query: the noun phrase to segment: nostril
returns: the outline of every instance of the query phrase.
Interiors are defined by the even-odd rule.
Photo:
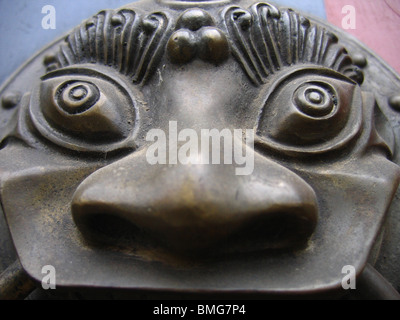
[[[105,213],[94,213],[82,216],[74,220],[87,241],[93,244],[102,244],[111,245],[116,247],[133,248],[141,232],[140,228],[126,220],[118,216]]]
[[[317,223],[317,211],[313,208],[296,208],[286,211],[274,211],[264,212],[253,217],[243,224],[241,228],[221,243],[222,250],[234,252],[237,251],[255,251],[277,249],[290,249],[301,248],[307,243],[314,231]]]

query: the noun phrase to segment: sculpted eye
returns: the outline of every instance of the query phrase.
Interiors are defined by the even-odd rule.
[[[298,153],[320,153],[335,149],[345,144],[355,136],[361,127],[362,100],[360,88],[350,79],[338,73],[328,70],[320,71],[311,69],[306,71],[300,70],[285,77],[269,90],[264,107],[260,115],[257,132],[258,136],[257,142],[263,145],[289,154]]]
[[[30,116],[35,127],[42,135],[54,143],[67,148],[79,151],[98,152],[107,152],[124,147],[134,147],[132,139],[136,118],[136,107],[134,99],[121,84],[107,76],[93,70],[77,69],[72,68],[55,71],[43,77],[41,82],[32,95],[30,103]]]
[[[294,102],[296,107],[307,116],[315,118],[320,118],[325,117],[334,112],[334,111],[337,106],[337,101],[335,89],[327,84],[319,82],[313,83],[307,83],[299,87],[294,94]]]
[[[57,105],[61,107],[66,113],[71,114],[76,114],[83,113],[93,107],[100,98],[101,94],[98,88],[95,84],[89,82],[81,81],[69,81],[62,84],[57,91],[56,95]]]

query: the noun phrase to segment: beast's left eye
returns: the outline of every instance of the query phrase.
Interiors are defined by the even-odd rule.
[[[132,136],[136,119],[136,108],[134,99],[122,85],[109,77],[91,70],[79,69],[66,69],[53,72],[43,77],[39,87],[32,93],[30,105],[30,115],[33,123],[38,131],[49,140],[57,144],[77,151],[108,152],[124,146],[133,146]]]
[[[357,134],[361,126],[362,100],[360,88],[351,80],[333,71],[327,70],[323,71],[308,69],[295,72],[279,81],[277,85],[271,88],[259,119],[257,133],[259,137],[258,142],[269,147],[289,154],[298,153],[319,153],[334,149],[344,144]]]

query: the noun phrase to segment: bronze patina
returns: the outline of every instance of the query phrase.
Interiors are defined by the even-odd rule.
[[[57,291],[67,294],[139,297],[143,294],[171,297],[181,296],[246,297],[346,297],[350,295],[396,298],[400,283],[400,231],[397,189],[400,177],[398,145],[400,97],[400,79],[394,71],[355,39],[322,21],[270,3],[234,0],[201,1],[151,0],[138,2],[115,10],[105,10],[85,21],[65,37],[51,44],[30,60],[3,85],[0,92],[0,197],[5,220],[1,217],[1,255],[7,258],[1,264],[0,298],[24,298],[36,285],[40,291],[43,266],[52,265],[57,272]],[[201,130],[254,129],[254,171],[246,175],[235,174],[238,164],[149,163],[147,156],[152,143],[147,137],[151,128],[169,132],[172,122],[180,130],[187,128],[200,135]],[[343,266],[354,266],[361,289],[353,293],[342,289]],[[248,139],[243,135],[234,139],[233,144],[249,152]]]

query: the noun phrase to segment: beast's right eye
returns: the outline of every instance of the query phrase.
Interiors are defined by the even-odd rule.
[[[125,144],[133,145],[132,138],[136,120],[136,107],[134,99],[123,86],[106,76],[91,70],[79,71],[72,69],[66,69],[54,72],[43,77],[39,86],[32,94],[30,105],[30,115],[33,123],[42,136],[59,145],[73,150],[94,152],[98,151],[107,152],[117,149]]]
[[[276,86],[271,88],[260,116],[257,131],[260,144],[291,155],[296,154],[317,154],[339,148],[347,144],[360,131],[362,116],[362,105],[361,90],[354,81],[332,70],[325,69],[323,74],[318,70],[310,68],[298,70],[278,81]]]

